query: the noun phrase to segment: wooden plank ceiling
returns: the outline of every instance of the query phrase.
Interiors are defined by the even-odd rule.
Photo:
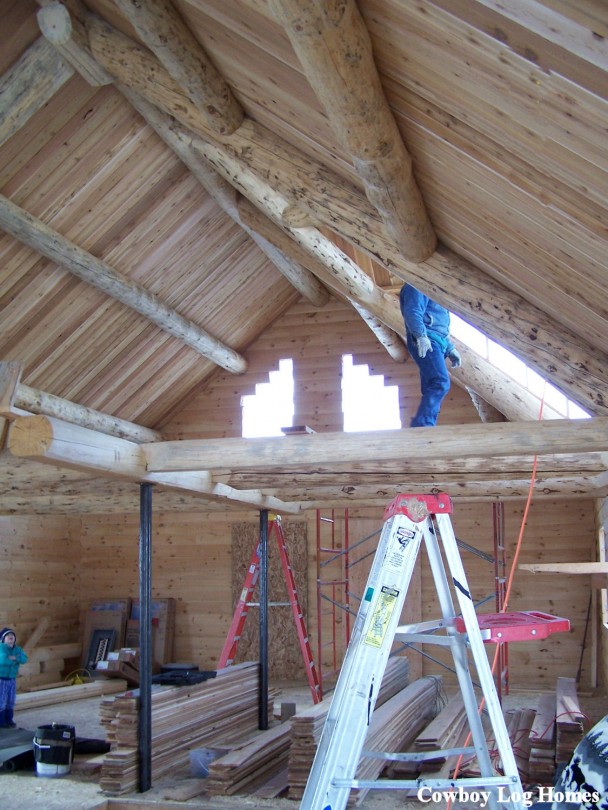
[[[327,460],[310,456],[296,470],[259,462],[254,470],[236,456],[232,469],[148,466],[164,426],[219,367],[238,374],[247,366],[247,346],[302,295],[320,307],[333,295],[352,303],[393,357],[403,358],[403,327],[395,293],[404,280],[411,281],[519,356],[594,415],[595,442],[581,426],[564,424],[558,433],[541,432],[539,479],[548,495],[604,495],[608,366],[606,258],[608,254],[608,10],[603,0],[417,0],[324,0],[64,0],[0,0],[3,25],[0,35],[0,412],[12,426],[0,457],[0,513],[132,510],[134,480],[161,481],[165,507],[249,505],[297,511],[301,505],[338,504],[347,490],[326,477]],[[486,432],[470,458],[453,465],[459,451],[409,470],[374,451],[352,457],[349,470],[360,505],[382,502],[397,488],[453,485],[468,467],[465,497],[515,497],[526,492],[521,424],[501,425],[502,458],[493,460],[497,438]],[[465,363],[457,381],[512,419],[534,418],[513,410],[514,384],[478,362]],[[121,453],[130,463],[119,471],[106,460]]]

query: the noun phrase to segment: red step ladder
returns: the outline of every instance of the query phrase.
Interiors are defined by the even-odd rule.
[[[296,583],[289,560],[280,516],[274,515],[269,518],[269,540],[273,533],[277,541],[280,559],[297,632],[306,672],[314,703],[321,702],[321,689],[317,671],[314,663],[309,639],[302,610],[299,603]],[[234,663],[239,641],[243,630],[259,575],[260,562],[258,542],[255,548],[245,578],[240,597],[237,603],[224,646],[218,662],[218,670]]]

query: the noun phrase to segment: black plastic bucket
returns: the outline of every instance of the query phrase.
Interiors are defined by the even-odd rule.
[[[70,772],[73,757],[75,737],[75,730],[73,726],[52,723],[48,725],[43,725],[37,728],[33,742],[36,767],[37,776],[52,777],[64,776]]]

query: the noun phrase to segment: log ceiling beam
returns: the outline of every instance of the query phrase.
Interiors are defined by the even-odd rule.
[[[95,59],[88,48],[88,41],[84,21],[87,11],[78,0],[69,0],[75,13],[72,15],[62,3],[48,0],[37,0],[42,7],[37,14],[38,25],[46,40],[54,47],[66,66],[70,66],[82,76],[89,85],[94,87],[107,85],[113,82],[112,78]]]
[[[110,436],[50,417],[38,415],[16,417],[9,428],[8,448],[13,456],[95,474],[104,477],[128,479],[132,481],[154,483],[165,487],[199,494],[207,498],[263,509],[270,509],[290,514],[298,514],[301,508],[299,503],[288,503],[257,490],[238,490],[224,483],[214,481],[211,473],[203,470],[165,473],[147,470],[145,456],[140,445],[128,440]]]
[[[385,504],[400,491],[446,491],[455,497],[471,500],[525,497],[529,489],[534,455],[539,453],[535,497],[604,497],[608,486],[605,451],[608,441],[608,419],[551,421],[540,424],[520,423],[462,426],[455,433],[453,426],[351,434],[331,433],[263,439],[188,440],[139,444],[42,416],[21,416],[12,421],[7,447],[14,462],[35,461],[108,479],[99,497],[107,501],[111,482],[146,481],[167,489],[187,492],[221,504],[270,509],[288,514],[329,505],[343,507],[347,502],[372,506]],[[7,508],[5,496],[0,492],[3,509]],[[39,506],[44,512],[46,494]]]
[[[322,223],[371,255],[395,275],[416,285],[423,291],[511,350],[564,393],[595,415],[608,414],[605,392],[607,378],[608,356],[453,252],[441,246],[426,260],[418,264],[405,258],[397,245],[388,237],[378,214],[359,189],[283,141],[266,128],[248,119],[231,135],[217,140],[207,126],[203,116],[151,53],[98,18],[89,17],[88,27],[91,50],[104,66],[118,81],[135,90],[193,133],[191,141],[220,172],[220,161],[226,165],[223,176],[240,190],[240,177],[229,176],[229,165],[248,166],[259,182],[271,177],[273,194],[282,201],[278,217],[294,206],[308,210],[313,219]],[[276,220],[300,242],[310,236],[311,228],[293,228]],[[393,318],[389,323],[365,301],[358,302],[396,332],[399,328]]]
[[[141,314],[162,329],[185,343],[196,351],[232,373],[243,373],[247,367],[247,361],[235,351],[166,305],[143,286],[129,280],[109,265],[76,245],[35,217],[17,206],[4,196],[0,194],[0,228],[18,240],[76,276]]]
[[[350,155],[357,174],[363,181],[367,198],[378,212],[391,239],[411,261],[418,262],[427,258],[436,247],[436,237],[426,211],[422,197],[413,175],[412,162],[386,99],[374,60],[370,37],[355,0],[336,3],[320,3],[315,0],[270,0],[270,6],[276,18],[283,26],[311,85],[320,100],[338,138]]]
[[[229,438],[217,440],[180,440],[140,446],[146,458],[146,470],[157,472],[200,470],[217,471],[227,469],[245,471],[249,469],[314,469],[321,464],[326,466],[396,462],[406,464],[406,460],[463,459],[483,457],[502,458],[517,455],[605,452],[608,448],[608,417],[580,420],[550,420],[542,422],[500,423],[452,426],[348,433],[326,433],[262,439]]]
[[[285,252],[278,247],[280,229],[271,220],[267,220],[266,232],[270,231],[268,238],[249,226],[240,214],[240,208],[234,205],[230,196],[220,184],[232,188],[187,140],[177,137],[168,117],[134,90],[125,85],[117,85],[123,94],[166,143],[180,158],[216,201],[248,234],[268,258],[296,289],[316,306],[323,306],[329,298],[326,288],[307,268],[291,256],[290,251]],[[161,24],[162,32],[155,29],[155,18],[151,7],[135,4],[129,0],[121,0],[121,8],[144,41],[162,62],[161,55],[165,58],[164,64],[170,77],[176,80],[192,100],[188,85],[180,84],[180,71],[174,66],[179,57],[177,51],[168,58],[164,45],[159,49],[156,43],[170,35]],[[377,318],[359,303],[351,301],[356,310],[395,360],[406,360],[407,353],[398,338],[378,322]],[[201,106],[205,84],[197,86],[197,102],[193,98],[196,108],[204,110]],[[93,21],[90,26],[93,31],[100,31],[101,23]],[[225,130],[231,132],[237,129],[230,122],[226,122]],[[213,104],[215,92],[212,86],[208,103]],[[161,4],[165,13],[170,5],[162,0]],[[104,36],[108,36],[107,28],[103,26]],[[178,21],[176,28],[184,24]],[[197,52],[203,50],[198,46]]]
[[[0,79],[0,146],[4,143],[16,132],[25,125],[30,118],[47,103],[74,74],[74,70],[64,62],[53,46],[41,36]]]
[[[21,383],[22,364],[15,361],[5,362],[0,361],[0,415],[12,421],[18,416],[41,414],[117,437],[127,439],[136,443],[160,441],[164,436],[159,432],[70,401],[31,387]]]
[[[143,3],[139,0],[115,0],[115,4],[132,25],[143,42],[158,59],[170,75],[185,92],[200,112],[204,114],[209,128],[220,135],[232,133],[243,123],[244,112],[232,93],[231,89],[212,63],[204,50],[192,34],[169,0],[147,0]]]

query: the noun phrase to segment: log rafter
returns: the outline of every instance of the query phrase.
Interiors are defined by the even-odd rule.
[[[412,160],[407,151],[385,96],[375,64],[369,34],[354,0],[337,3],[319,3],[314,0],[270,0],[270,5],[278,21],[282,23],[302,66],[336,133],[350,155],[358,175],[363,181],[367,197],[378,212],[391,239],[411,261],[417,262],[428,258],[435,248],[436,238],[413,174]]]
[[[242,373],[247,367],[247,362],[241,355],[165,304],[141,285],[131,281],[108,264],[79,247],[40,220],[18,206],[4,196],[0,194],[0,227],[19,241],[50,259],[82,280],[92,285],[151,320],[160,328],[178,338],[196,351],[233,373]]]

